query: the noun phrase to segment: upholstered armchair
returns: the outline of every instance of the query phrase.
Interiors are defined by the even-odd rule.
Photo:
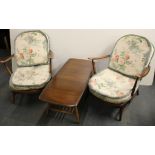
[[[106,103],[117,108],[119,108],[119,112],[117,116],[118,120],[121,120],[123,111],[127,104],[129,104],[134,97],[139,94],[138,90],[141,79],[149,72],[150,68],[149,64],[150,64],[152,58],[154,53],[154,48],[152,44],[145,38],[141,36],[135,35],[126,35],[119,39],[116,43],[111,55],[107,55],[100,57],[93,58],[89,58],[92,62],[93,67],[94,71],[94,74],[89,81],[89,89],[92,94]],[[95,64],[96,62],[105,58],[109,58],[110,59],[109,63],[108,68],[98,73],[96,73]]]
[[[17,69],[11,74],[11,79],[10,77],[9,85],[12,91],[13,95],[13,101],[15,104],[15,95],[19,93],[36,93],[40,92],[50,79],[51,79],[52,73],[51,59],[53,58],[53,54],[51,50],[49,48],[49,40],[47,36],[43,32],[39,31],[26,31],[28,32],[23,32],[18,35],[15,40],[15,50],[14,55],[11,56],[5,60],[0,62],[4,64],[14,58],[15,61],[17,65]]]

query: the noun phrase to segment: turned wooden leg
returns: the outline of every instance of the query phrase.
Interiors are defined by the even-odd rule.
[[[119,112],[119,117],[118,121],[121,121],[122,119],[122,118],[124,107],[120,107]]]
[[[79,124],[80,122],[79,114],[78,110],[77,105],[74,109],[75,111],[76,119]]]

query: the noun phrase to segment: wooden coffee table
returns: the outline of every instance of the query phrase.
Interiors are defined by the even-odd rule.
[[[76,115],[76,118],[77,122],[80,122],[79,114],[78,109],[78,105],[82,96],[87,88],[87,84],[89,79],[92,74],[92,66],[91,62],[87,60],[77,59],[69,59],[55,76],[47,85],[43,90],[39,97],[39,99],[50,104],[49,105],[48,111],[50,109],[59,112]]]

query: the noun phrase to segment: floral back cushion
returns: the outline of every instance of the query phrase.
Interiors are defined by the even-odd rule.
[[[48,45],[49,45],[47,36],[40,31],[27,31],[29,32],[24,32],[18,35],[15,41],[15,53],[16,61],[18,66],[30,66],[42,64],[47,64],[48,60],[48,53],[49,49]]]
[[[144,69],[148,64],[148,61],[150,61],[150,57],[152,56],[152,47],[149,41],[145,38],[140,36],[134,35],[127,35],[118,40],[116,44],[110,59],[109,68],[129,76],[134,77],[141,74]]]

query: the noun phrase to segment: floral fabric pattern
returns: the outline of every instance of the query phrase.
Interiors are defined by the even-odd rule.
[[[15,41],[15,53],[16,61],[18,66],[30,66],[42,64],[47,64],[48,60],[48,41],[45,35],[44,35],[39,31],[33,31],[31,32],[26,32],[22,33],[18,36],[17,37]]]
[[[98,93],[96,93],[96,91],[90,89],[90,92],[98,98],[104,101],[111,103],[117,104],[121,104],[126,102],[130,100],[131,99],[131,95],[128,95],[124,97],[120,98],[113,98],[102,95]]]
[[[123,37],[117,42],[112,54],[109,65],[109,69],[110,68],[126,75],[133,76],[131,77],[135,77],[138,75],[140,75],[148,62],[152,52],[151,51],[152,49],[150,44],[148,40],[142,37],[134,35],[128,35]]]
[[[49,72],[49,65],[43,65],[39,66],[25,67],[20,67],[16,69],[16,70],[13,74],[11,78],[11,83],[15,86],[16,86],[33,87],[38,86],[36,87],[41,86],[48,82],[51,76]]]
[[[132,89],[135,83],[135,79],[127,77],[121,74],[110,69],[106,69],[98,73],[92,77],[89,81],[89,87],[92,93],[93,90],[95,93],[104,97],[109,97],[114,99],[118,99],[123,98],[129,96],[131,96]]]

